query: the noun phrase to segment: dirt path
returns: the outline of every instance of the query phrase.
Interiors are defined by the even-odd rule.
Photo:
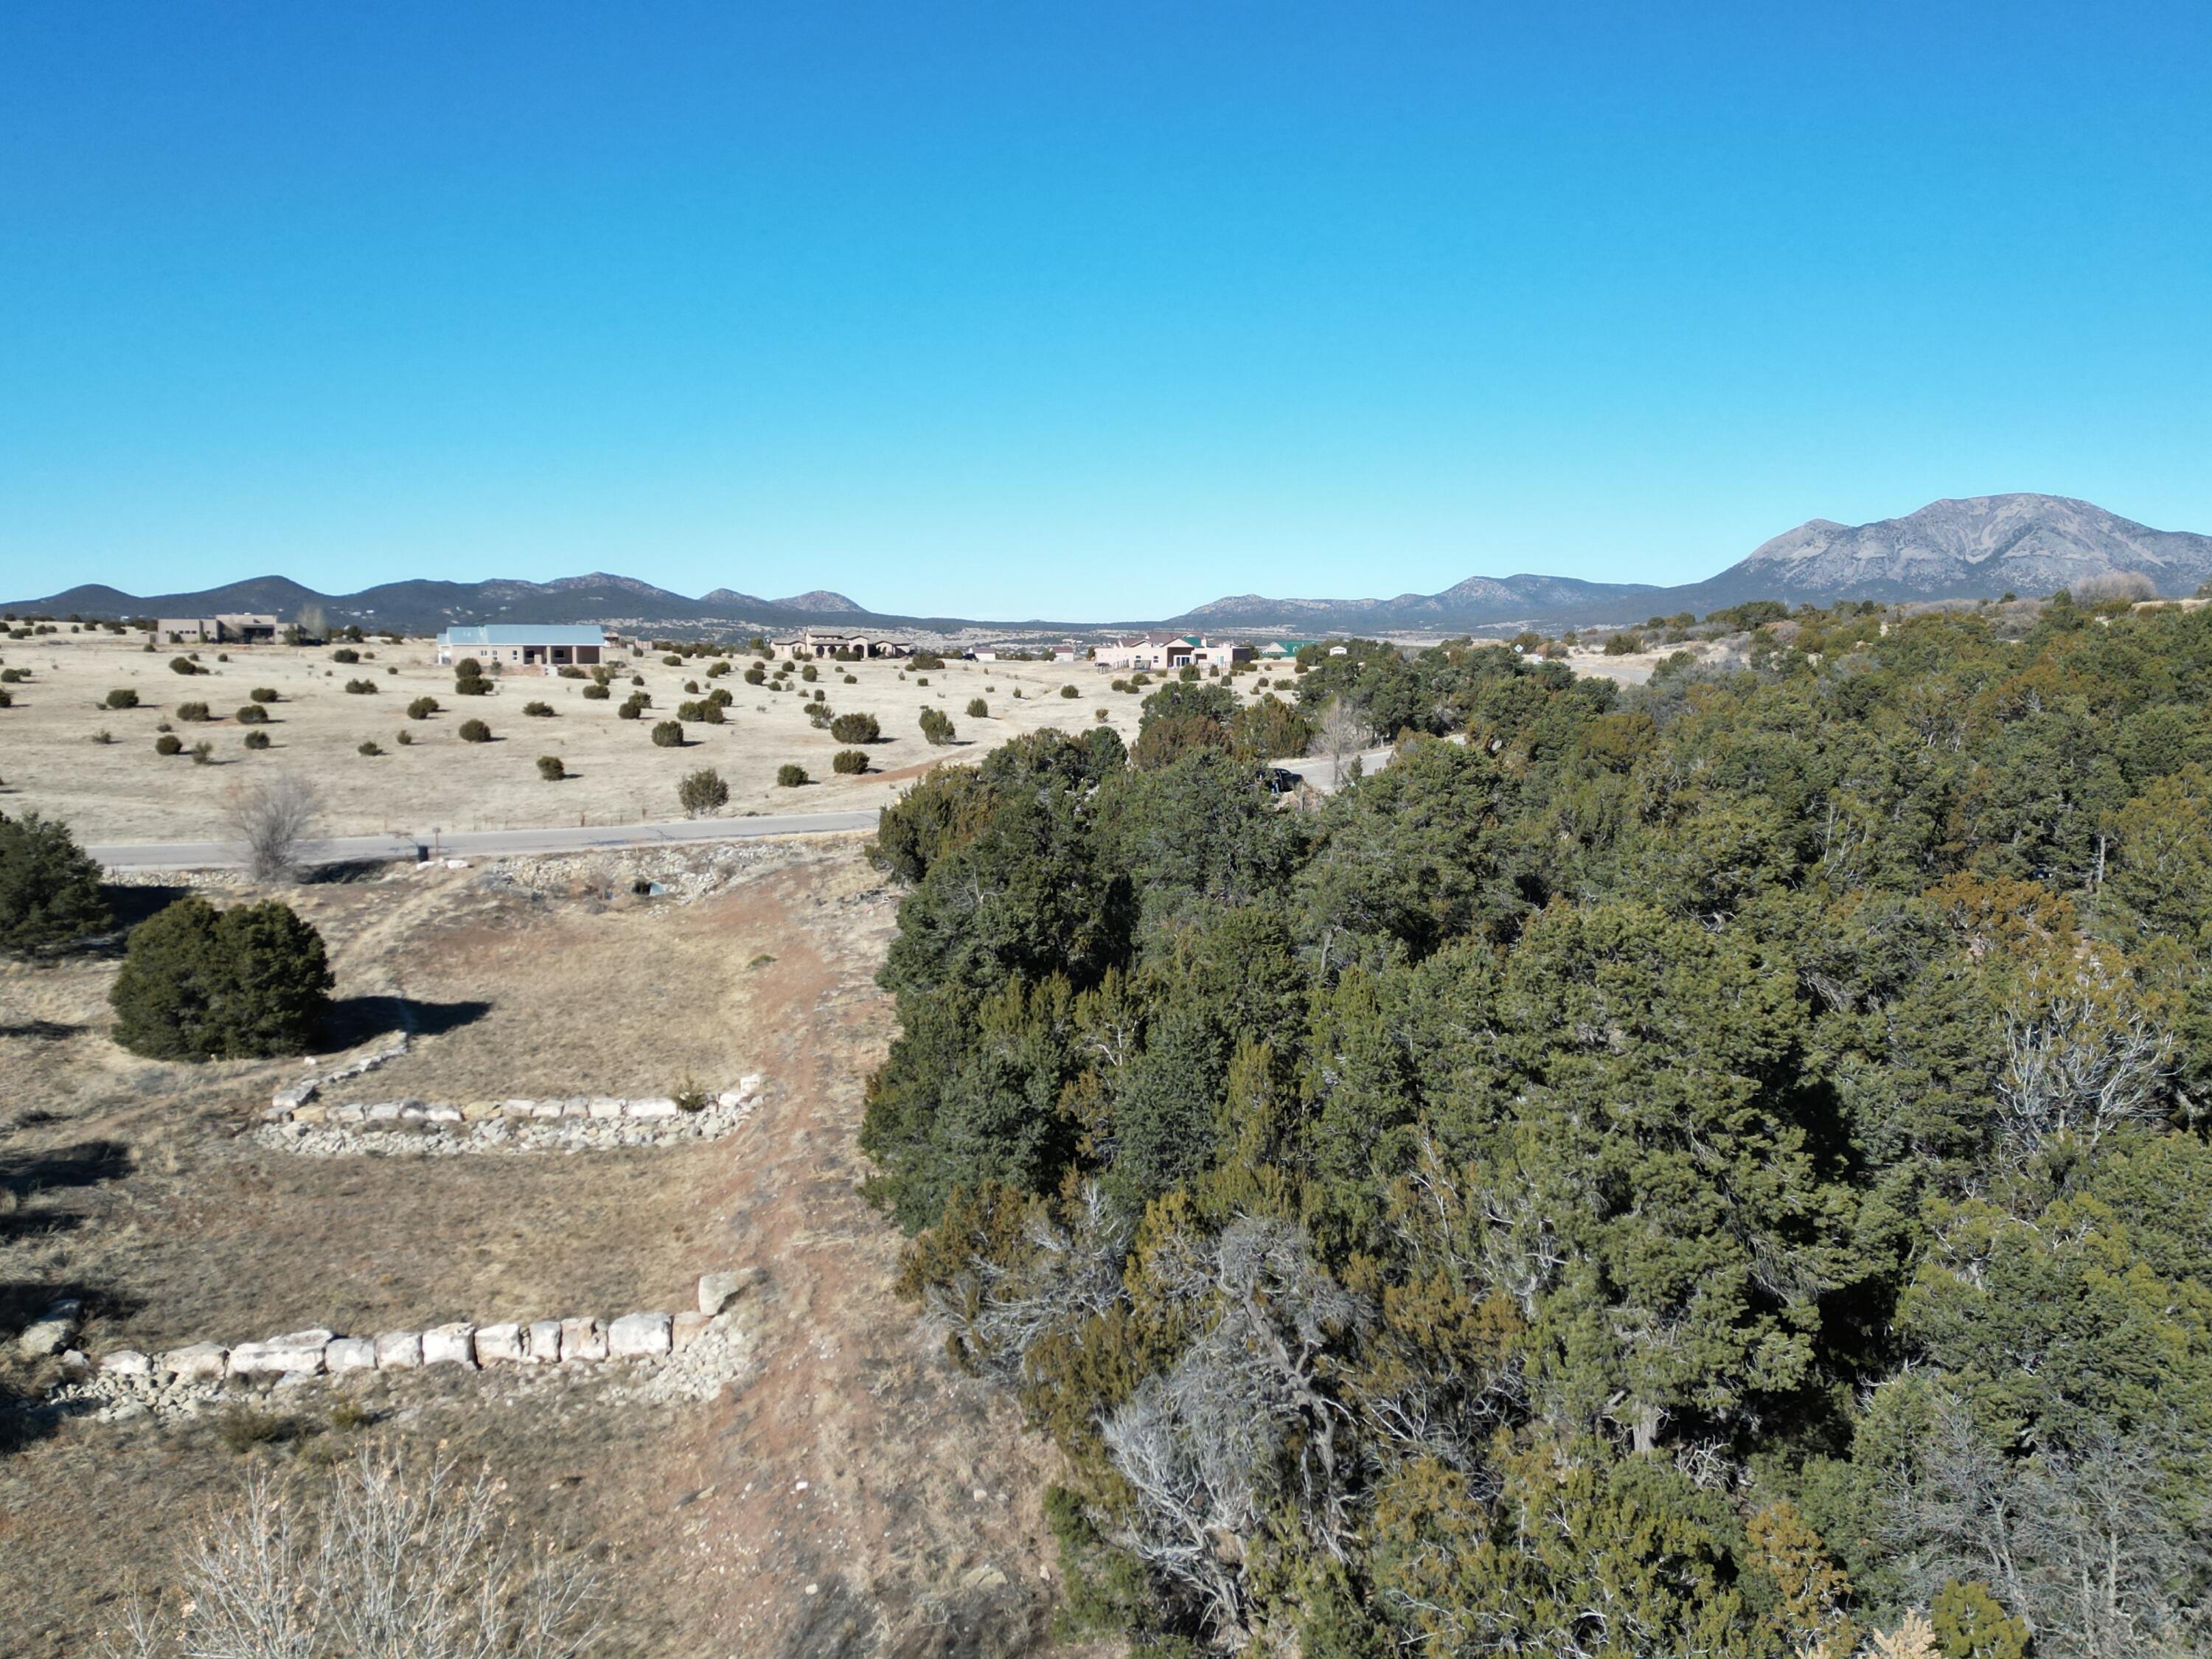
[[[757,1374],[718,1412],[702,1449],[695,1568],[714,1589],[712,1622],[732,1656],[1003,1656],[1034,1650],[1049,1620],[1054,1553],[1039,1510],[1048,1455],[1004,1396],[956,1372],[891,1291],[901,1241],[859,1194],[866,1164],[855,1150],[863,1083],[893,1032],[890,1000],[872,981],[893,925],[893,896],[859,866],[827,890],[804,896],[774,878],[725,902],[716,921],[778,955],[774,989],[758,1009],[759,1029],[781,1033],[766,1067],[776,1081],[719,1194],[732,1260],[766,1267]]]

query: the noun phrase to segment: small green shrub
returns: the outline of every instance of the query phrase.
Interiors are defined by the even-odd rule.
[[[849,713],[834,717],[830,728],[832,736],[841,744],[857,744],[878,741],[880,737],[880,726],[872,714]]]
[[[470,719],[463,722],[458,730],[458,735],[462,741],[475,744],[490,741],[492,734],[488,725],[481,719]]]
[[[272,703],[279,700],[277,693],[274,688],[258,687],[252,690],[249,694],[251,700],[257,703],[263,704]]]
[[[373,739],[368,739],[358,745],[356,752],[363,757],[373,757],[383,756],[386,752],[377,742]]]
[[[663,656],[661,659],[662,665],[672,668],[683,666],[683,659],[679,656],[672,653]]]
[[[194,764],[204,765],[210,763],[213,753],[213,744],[211,741],[202,739],[192,744],[188,751]]]
[[[157,738],[155,746],[156,754],[164,757],[173,757],[181,752],[184,746],[180,738],[173,734],[166,733]]]
[[[822,703],[809,703],[805,709],[809,723],[817,729],[828,729],[835,717],[828,705]]]
[[[179,656],[172,659],[168,665],[173,672],[183,676],[189,677],[204,672],[188,657]]]
[[[540,756],[535,763],[540,779],[549,781],[563,781],[567,775],[564,762],[559,756]]]
[[[264,750],[271,746],[271,738],[266,731],[254,730],[247,732],[244,739],[244,747],[250,750]]]
[[[348,694],[359,695],[375,695],[379,689],[372,679],[353,679],[347,682],[343,689]]]
[[[584,686],[581,695],[586,701],[610,701],[611,695],[610,688],[605,682],[595,682]]]
[[[108,691],[104,699],[104,707],[118,710],[132,708],[139,706],[139,697],[136,690],[129,688],[116,688]]]
[[[545,718],[555,717],[556,712],[551,705],[541,700],[532,700],[523,706],[522,713],[526,717]]]
[[[744,672],[743,678],[745,683],[757,687],[765,684],[767,677],[764,672],[757,663],[747,667]]]
[[[395,741],[400,746],[411,746],[415,741],[414,734],[410,731],[403,728],[395,734]]]
[[[787,763],[778,767],[776,776],[777,786],[781,787],[793,787],[807,785],[810,781],[809,775],[802,766]]]
[[[687,817],[701,817],[717,811],[727,805],[730,792],[726,783],[714,768],[703,768],[685,775],[678,784],[678,801]]]
[[[687,1114],[694,1114],[704,1110],[709,1103],[709,1092],[692,1077],[687,1074],[675,1087],[672,1097],[679,1110]]]
[[[351,647],[341,647],[331,653],[331,659],[334,662],[343,665],[357,664],[361,659],[361,653]]]
[[[1110,712],[1107,708],[1101,707],[1094,709],[1094,720],[1099,723],[1105,723],[1110,720]]]
[[[681,723],[674,719],[657,723],[652,731],[652,741],[657,747],[681,747],[684,742],[684,732]]]
[[[412,700],[409,704],[405,712],[409,719],[418,721],[422,720],[441,711],[441,705],[434,696],[424,696]]]
[[[176,720],[191,723],[204,723],[210,719],[210,707],[205,702],[189,701],[179,703],[173,711]]]
[[[228,1450],[241,1455],[258,1446],[286,1442],[299,1437],[302,1429],[296,1419],[285,1415],[264,1412],[252,1407],[240,1407],[226,1413],[217,1428],[218,1437]]]
[[[970,700],[967,705],[965,712],[969,718],[980,720],[988,718],[988,707],[984,698],[978,697]]]
[[[865,774],[869,767],[869,757],[863,750],[848,749],[836,752],[832,760],[833,770],[838,774],[849,775]]]
[[[1060,688],[1060,696],[1066,699],[1074,699],[1080,696],[1079,688],[1073,684],[1065,684]]]
[[[940,746],[951,744],[955,739],[955,728],[950,718],[941,710],[927,708],[920,711],[919,724],[926,740],[933,745]]]
[[[587,678],[585,669],[576,665],[562,665],[556,671],[556,677],[565,679],[582,680]]]
[[[855,684],[859,683],[856,676],[848,672],[842,676],[843,683],[848,684]]]
[[[818,669],[814,663],[807,663],[799,669],[799,677],[803,681],[811,684],[818,678]]]
[[[115,739],[112,732],[103,728],[91,735],[90,741],[98,745],[107,745],[114,743]]]
[[[265,724],[270,718],[265,706],[257,703],[242,704],[235,712],[235,720],[241,725],[252,725]]]

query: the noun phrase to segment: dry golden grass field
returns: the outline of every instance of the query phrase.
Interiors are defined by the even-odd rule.
[[[86,844],[221,838],[226,792],[255,772],[288,769],[316,780],[326,801],[324,831],[335,835],[632,823],[680,817],[676,781],[697,767],[714,767],[731,787],[727,813],[848,810],[884,805],[921,767],[976,755],[1020,732],[1090,726],[1101,708],[1126,740],[1133,739],[1142,695],[1118,694],[1090,663],[958,663],[929,672],[891,662],[819,663],[817,680],[780,693],[743,684],[744,656],[728,676],[708,680],[706,658],[670,669],[657,653],[621,658],[611,699],[586,701],[582,681],[511,672],[487,696],[461,697],[428,642],[360,645],[361,663],[334,663],[330,647],[246,647],[198,648],[204,675],[179,676],[167,665],[183,647],[144,653],[134,637],[65,634],[0,642],[0,665],[30,671],[0,714],[0,811],[60,817]],[[869,747],[870,773],[841,777],[830,767],[840,744],[807,722],[801,702],[818,689],[834,710],[875,714],[884,739]],[[685,683],[727,687],[736,698],[721,726],[687,722],[685,747],[655,747],[651,727],[694,696]],[[267,726],[242,727],[234,717],[256,686],[276,690]],[[933,748],[917,725],[925,706],[945,711],[957,728],[954,744]],[[155,752],[165,721],[185,744],[211,744],[210,763]],[[640,688],[653,699],[643,719],[618,719],[619,702]],[[471,716],[488,722],[493,742],[464,744],[456,732]],[[535,763],[544,755],[560,757],[569,775],[557,783],[541,780]],[[780,788],[775,773],[785,763],[803,766],[813,782]],[[177,720],[178,704],[204,702],[214,719],[204,724]],[[442,711],[420,722],[406,717],[410,702],[433,696]],[[118,711],[100,705],[118,687],[137,692],[140,706]],[[268,732],[272,747],[251,752],[243,741],[252,729]],[[550,718],[522,714],[533,700],[552,707]],[[964,712],[980,696],[990,712],[978,720]],[[348,694],[349,681],[374,684],[374,694]],[[380,744],[380,757],[357,753],[365,740]]]
[[[0,1447],[0,1652],[42,1659],[92,1653],[120,1617],[125,1588],[174,1594],[174,1549],[192,1522],[264,1467],[304,1480],[363,1444],[487,1465],[517,1523],[594,1558],[615,1596],[611,1655],[986,1656],[1048,1651],[1055,1559],[1039,1510],[1047,1455],[1005,1396],[957,1373],[892,1290],[901,1239],[859,1196],[861,1087],[892,1031],[890,1001],[872,982],[893,926],[896,897],[848,836],[412,872],[366,870],[284,892],[328,939],[338,984],[333,1052],[379,1039],[404,994],[418,1033],[410,1053],[334,1097],[465,1099],[516,1091],[663,1092],[684,1073],[719,1083],[756,1071],[767,1079],[752,1120],[728,1139],[669,1148],[456,1158],[307,1158],[264,1146],[246,1132],[298,1061],[189,1066],[140,1060],[107,1038],[113,951],[0,968],[0,1330],[13,1331],[58,1293],[85,1299],[87,1352],[251,1338],[317,1323],[350,1332],[685,1305],[702,1270],[757,1266],[765,1279],[738,1305],[750,1349],[744,1372],[714,1401],[624,1401],[593,1379],[492,1372],[367,1373],[277,1396],[285,1437],[233,1450],[218,1413],[181,1424],[40,1420]],[[633,883],[681,866],[716,872],[702,896],[639,898]],[[130,920],[174,895],[170,890],[115,889]],[[210,878],[218,902],[256,896],[243,878]]]

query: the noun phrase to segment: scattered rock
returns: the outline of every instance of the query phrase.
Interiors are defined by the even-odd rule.
[[[167,1351],[155,1357],[155,1368],[159,1376],[183,1382],[220,1381],[228,1370],[228,1350],[216,1343],[203,1342]]]
[[[111,1352],[101,1361],[100,1369],[103,1374],[121,1376],[151,1376],[154,1362],[143,1352],[132,1349],[121,1349]]]

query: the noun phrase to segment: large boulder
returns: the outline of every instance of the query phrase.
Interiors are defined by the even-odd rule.
[[[666,1356],[672,1350],[672,1318],[666,1312],[640,1312],[617,1318],[608,1328],[609,1357],[617,1358]]]
[[[416,1369],[424,1364],[423,1341],[421,1334],[411,1332],[390,1332],[380,1334],[374,1339],[376,1366],[380,1370]]]
[[[119,1349],[108,1353],[100,1362],[100,1369],[103,1375],[132,1377],[150,1377],[153,1369],[153,1361],[143,1352],[131,1349]]]
[[[532,1322],[524,1332],[523,1357],[526,1364],[556,1364],[561,1358],[562,1322],[556,1320]]]
[[[519,1363],[523,1358],[522,1328],[519,1323],[508,1322],[480,1326],[475,1333],[475,1355],[479,1366],[499,1363]]]
[[[38,1320],[22,1330],[16,1340],[18,1351],[26,1358],[42,1358],[58,1353],[69,1346],[82,1319],[82,1304],[75,1298],[65,1298],[53,1303]]]
[[[444,1363],[452,1363],[471,1368],[477,1364],[473,1346],[476,1328],[467,1322],[456,1322],[426,1330],[422,1336],[422,1363],[427,1366]]]
[[[324,1370],[331,1374],[374,1369],[376,1363],[376,1344],[372,1337],[335,1337],[325,1346]]]
[[[221,1381],[228,1370],[228,1351],[219,1344],[203,1342],[162,1352],[154,1358],[155,1370],[159,1376],[185,1382]]]
[[[562,1357],[564,1362],[602,1361],[608,1358],[608,1334],[605,1322],[598,1318],[574,1317],[562,1321]]]
[[[323,1371],[325,1351],[334,1334],[326,1329],[313,1328],[286,1334],[259,1343],[242,1344],[230,1351],[229,1367],[232,1375],[315,1375]]]
[[[697,1304],[700,1311],[710,1317],[720,1314],[747,1289],[759,1281],[760,1274],[757,1267],[711,1273],[701,1276],[697,1287]]]

